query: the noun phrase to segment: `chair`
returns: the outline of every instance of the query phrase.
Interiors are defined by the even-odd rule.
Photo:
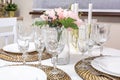
[[[0,18],[0,28],[2,28],[6,29],[7,30],[8,28],[8,31],[0,31],[0,37],[4,37],[5,39],[5,45],[9,44],[8,43],[8,37],[13,35],[14,37],[14,41],[12,42],[16,42],[17,36],[16,28],[17,22],[17,18],[15,17],[11,18]],[[12,30],[10,32],[10,30],[11,28]],[[0,29],[1,30],[3,29]],[[9,29],[9,28],[10,28],[10,29]]]

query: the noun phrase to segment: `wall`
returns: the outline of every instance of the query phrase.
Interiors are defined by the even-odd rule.
[[[93,17],[99,20],[97,21],[109,23],[111,24],[111,36],[108,42],[105,44],[106,46],[118,49],[120,49],[120,17]],[[20,15],[21,16],[23,17],[25,22],[27,23],[25,24],[31,24],[32,20],[32,16],[30,15],[29,14],[30,11],[32,11],[32,7],[33,3],[32,1],[34,0],[14,0],[15,3],[18,4]],[[82,18],[87,18],[85,17],[84,17]]]
[[[88,7],[89,2],[91,2],[93,4],[93,8],[96,9],[105,10],[106,12],[106,9],[111,9],[115,10],[118,9],[119,11],[120,7],[120,0],[33,0],[35,5],[34,4],[34,8],[44,8],[42,9],[50,8],[59,7],[60,6],[64,8],[69,8],[71,4],[77,2],[75,3],[79,3],[79,8],[83,9],[87,9]],[[116,5],[113,5],[114,4]]]
[[[32,19],[30,14],[29,16],[29,12],[32,11],[32,7],[33,3],[32,0],[13,0],[13,2],[15,2],[18,6],[18,12],[19,14],[18,15],[22,16],[24,20],[27,24],[31,24],[32,23]]]

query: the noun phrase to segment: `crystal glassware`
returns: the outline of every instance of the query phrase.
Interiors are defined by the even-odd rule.
[[[26,25],[22,23],[24,22],[22,22],[18,24],[17,35],[18,35],[17,38],[18,49],[19,49],[21,53],[22,51],[23,64],[26,64],[27,52],[29,48],[29,43],[33,38],[33,28],[30,26],[26,27],[28,26],[24,26]]]
[[[78,44],[78,48],[81,53],[82,53],[82,57],[81,61],[82,61],[81,65],[79,65],[79,68],[83,69],[87,69],[86,63],[84,59],[85,55],[84,57],[85,52],[89,51],[88,50],[88,40],[87,27],[85,24],[82,24],[79,28],[79,33]]]
[[[67,29],[63,29],[62,32],[60,39],[63,40],[62,43],[63,43],[64,40],[64,48],[63,50],[58,56],[57,64],[60,65],[64,65],[69,64],[70,60],[70,49],[71,35],[71,31],[70,31]]]
[[[42,63],[41,65],[42,53],[43,51],[45,46],[44,41],[44,35],[42,34],[44,34],[41,28],[40,27],[36,27],[35,30],[35,34],[34,39],[35,47],[38,53],[39,65],[40,68],[43,68]]]
[[[53,69],[51,70],[49,74],[50,76],[54,76],[55,77],[51,77],[54,79],[52,80],[60,78],[64,76],[62,72],[56,68],[57,57],[63,49],[64,47],[64,42],[60,39],[58,39],[58,30],[55,28],[49,28],[46,32],[47,38],[45,42],[47,51],[48,52],[52,55],[52,57],[51,61],[53,65]]]
[[[100,46],[100,56],[102,56],[103,48],[103,44],[109,39],[110,35],[110,25],[108,24],[103,23],[99,23],[95,26],[94,27],[94,40],[96,45]]]
[[[87,27],[88,41],[88,54],[90,58],[92,55],[92,48],[93,48],[95,44],[94,37],[94,25],[95,27],[97,23],[97,19],[92,19],[90,26],[88,23],[88,19],[83,20],[85,21],[86,26],[89,26]]]

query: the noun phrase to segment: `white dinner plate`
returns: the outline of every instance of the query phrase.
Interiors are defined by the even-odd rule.
[[[47,76],[46,76],[45,72],[40,69],[34,67],[28,66],[6,66],[8,67],[4,67],[0,68],[0,79],[5,80],[47,80]]]
[[[18,44],[16,43],[12,43],[14,44],[10,44],[3,47],[3,50],[7,52],[16,53],[21,53],[19,49],[18,48]],[[35,51],[35,46],[33,42],[30,42],[30,44],[29,48],[27,52],[31,52]]]
[[[120,56],[102,56],[104,57],[99,57],[94,59],[91,63],[92,67],[104,73],[105,73],[115,76],[120,77]]]

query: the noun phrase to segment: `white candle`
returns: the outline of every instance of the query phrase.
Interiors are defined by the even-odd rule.
[[[72,11],[78,15],[78,11],[79,7],[78,3],[75,3],[71,5],[71,11]]]
[[[75,12],[74,11],[74,4],[72,4],[71,7],[71,11]]]
[[[91,24],[92,16],[92,3],[89,3],[89,7],[88,16],[88,24],[90,25]]]
[[[75,3],[74,6],[75,10],[74,8],[74,12],[78,15],[78,11],[79,7],[78,3]]]

